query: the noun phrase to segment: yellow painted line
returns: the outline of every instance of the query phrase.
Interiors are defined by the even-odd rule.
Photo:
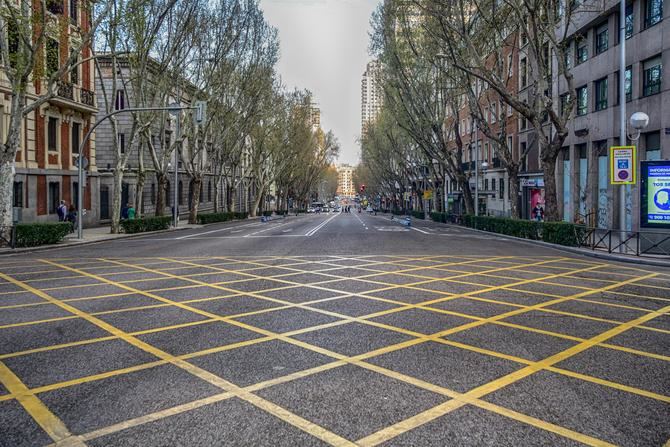
[[[81,440],[88,441],[124,430],[159,420],[193,410],[204,406],[213,404],[230,398],[236,396],[231,392],[224,392],[211,396],[167,409],[124,421],[86,434],[81,436]]]
[[[65,316],[63,317],[56,317],[48,319],[32,321],[25,322],[15,323],[4,325],[0,325],[0,330],[26,326],[37,325],[47,323],[69,320],[79,318],[76,316]]]
[[[49,436],[52,440],[56,442],[71,436],[71,435],[64,423],[45,406],[42,401],[32,394],[28,393],[28,389],[23,383],[4,363],[0,362],[0,381],[11,395],[13,395],[26,411],[35,421]]]
[[[112,340],[118,338],[114,336],[107,336],[98,338],[79,341],[48,346],[10,353],[0,355],[0,360],[26,355],[39,353],[53,350],[66,348],[79,346]]]
[[[644,315],[630,322],[623,324],[547,358],[476,388],[468,392],[463,396],[472,397],[477,399],[505,387],[526,377],[542,369],[546,368],[575,355],[593,346],[617,335],[637,325],[652,319],[662,314],[657,312]],[[358,441],[359,445],[371,446],[379,444],[446,414],[466,403],[457,402],[450,405],[442,404],[424,412],[379,431]],[[653,273],[642,277],[632,279],[601,288],[601,291],[658,275]],[[582,294],[596,293],[598,291],[587,291]]]
[[[251,393],[245,391],[233,384],[219,377],[183,360],[179,359],[144,342],[101,320],[56,299],[26,284],[0,273],[0,275],[5,279],[38,295],[72,313],[79,316],[136,347],[141,349],[186,371],[193,375],[221,388],[225,391],[233,392],[236,396],[268,412],[314,436],[332,445],[354,445],[337,435],[286,410]],[[42,262],[57,266],[59,265],[51,261],[43,260]],[[60,266],[70,270],[76,270],[66,266]],[[122,288],[129,287],[121,284]],[[93,275],[87,274],[93,277],[98,278]]]

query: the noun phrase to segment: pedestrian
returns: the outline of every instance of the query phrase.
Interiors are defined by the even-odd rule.
[[[57,208],[57,213],[59,222],[64,222],[66,218],[67,212],[67,207],[65,203],[65,201],[61,200],[59,205]]]
[[[65,220],[66,221],[70,223],[72,227],[70,232],[73,232],[77,222],[77,211],[75,207],[71,204],[69,207]]]
[[[124,220],[128,219],[128,209],[129,205],[127,204],[123,206],[121,212],[121,219]]]
[[[174,221],[175,215],[175,206],[173,205],[171,209],[172,218]],[[179,218],[179,210],[178,207],[176,212],[178,214],[176,215],[178,220]]]
[[[127,207],[127,219],[130,220],[134,220],[136,216],[136,211],[133,205],[132,204],[128,204]]]

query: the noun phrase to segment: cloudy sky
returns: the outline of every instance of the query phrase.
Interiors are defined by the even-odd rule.
[[[278,28],[281,42],[281,58],[277,69],[288,87],[306,88],[313,92],[316,101],[321,109],[323,130],[333,130],[340,142],[342,148],[339,161],[346,163],[356,163],[359,155],[357,139],[360,135],[360,89],[361,77],[370,58],[368,54],[368,34],[370,17],[379,0],[261,0],[261,6],[269,23]]]

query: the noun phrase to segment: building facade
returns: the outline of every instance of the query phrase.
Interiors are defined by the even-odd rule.
[[[24,118],[20,148],[16,155],[13,203],[16,216],[23,222],[45,222],[57,220],[56,209],[62,199],[68,205],[77,206],[79,189],[76,163],[83,138],[94,122],[97,110],[94,91],[93,61],[84,61],[66,73],[58,83],[54,97]],[[47,34],[41,60],[44,65],[36,69],[35,73],[51,73],[58,70],[69,58],[73,49],[78,29],[86,30],[90,26],[82,4],[76,0],[48,1],[45,20],[50,30],[52,24],[66,23],[66,30],[55,28]],[[83,224],[88,225],[96,223],[98,219],[97,195],[98,191],[95,140],[91,137],[84,146],[83,153],[87,160],[86,178],[83,200]],[[0,137],[5,137],[9,123],[11,90],[4,73],[0,71]],[[35,76],[28,94],[28,102],[46,89],[46,81]],[[91,57],[90,47],[84,47],[82,53],[76,56],[76,60],[85,60]]]
[[[383,101],[383,93],[381,81],[381,63],[378,61],[372,61],[367,64],[366,71],[362,74],[361,89],[361,135],[365,134],[368,125],[375,120],[381,109]]]
[[[339,196],[342,198],[353,198],[356,194],[353,178],[354,169],[352,166],[344,164],[337,166],[338,179],[337,194]]]
[[[626,69],[623,77],[620,72],[619,2],[605,1],[603,13],[584,12],[575,16],[574,32],[569,42],[569,58],[566,62],[572,67],[577,93],[576,115],[570,124],[570,132],[558,161],[557,172],[560,211],[564,220],[588,223],[601,228],[618,228],[618,188],[609,184],[609,147],[620,145],[620,107],[625,104],[626,120],[635,112],[645,112],[650,118],[648,127],[642,131],[637,140],[628,139],[627,143],[637,147],[638,160],[670,159],[670,86],[668,74],[670,63],[670,11],[663,7],[663,0],[635,0],[627,4],[625,17]],[[628,229],[639,229],[639,187],[627,188],[626,219]],[[565,86],[560,83],[554,86],[558,98],[565,94]],[[619,82],[624,82],[625,98],[619,98]],[[628,135],[635,132],[629,128]]]

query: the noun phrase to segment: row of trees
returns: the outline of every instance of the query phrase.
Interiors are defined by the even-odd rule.
[[[148,175],[155,175],[157,185],[156,214],[163,214],[170,200],[167,196],[171,166],[176,151],[188,176],[192,195],[189,220],[195,223],[199,207],[201,186],[205,175],[215,175],[215,204],[218,211],[220,190],[225,186],[226,197],[232,198],[238,189],[255,186],[255,202],[251,210],[254,215],[274,184],[284,205],[289,195],[306,201],[340,148],[334,135],[313,127],[310,118],[311,92],[285,89],[275,69],[279,47],[277,31],[267,23],[257,0],[99,0],[90,7],[82,1],[89,25],[81,27],[71,39],[71,57],[47,77],[44,72],[44,44],[55,20],[46,12],[47,1],[41,0],[41,10],[32,8],[32,1],[20,0],[20,8],[8,7],[0,19],[3,30],[16,27],[18,38],[13,42],[4,31],[0,43],[3,70],[12,84],[12,102],[10,127],[0,149],[0,225],[11,225],[13,165],[20,142],[21,123],[27,116],[56,95],[58,82],[78,64],[94,62],[96,77],[111,81],[99,83],[99,118],[118,109],[118,97],[122,94],[126,108],[163,108],[175,103],[188,107],[198,99],[207,102],[206,120],[196,124],[190,111],[182,112],[177,119],[166,110],[132,112],[110,118],[111,134],[125,133],[125,140],[112,139],[114,183],[112,202],[112,232],[118,232],[123,180],[132,159],[137,159],[137,191],[142,192]],[[141,211],[143,194],[137,193],[135,207]],[[229,198],[224,207],[233,211],[234,201]],[[39,86],[33,95],[32,84],[36,79]],[[145,166],[145,158],[152,160],[150,166]]]
[[[469,184],[471,168],[464,161],[475,131],[484,135],[506,169],[509,179],[512,217],[521,217],[517,204],[520,162],[534,146],[538,147],[545,184],[546,216],[547,220],[559,220],[555,172],[556,161],[568,133],[569,122],[574,114],[576,93],[571,68],[568,39],[575,37],[571,26],[577,14],[598,7],[563,0],[486,0],[475,2],[460,0],[449,2],[430,0],[384,0],[372,18],[371,50],[383,63],[384,111],[362,139],[363,162],[372,178],[367,183],[394,194],[418,159],[438,176],[455,181],[463,193],[467,212],[472,214],[474,206]],[[533,140],[523,153],[509,145],[507,135],[509,125],[515,125],[519,118],[524,119],[532,131]],[[464,118],[473,125],[463,130]],[[488,110],[498,115],[489,120]]]

